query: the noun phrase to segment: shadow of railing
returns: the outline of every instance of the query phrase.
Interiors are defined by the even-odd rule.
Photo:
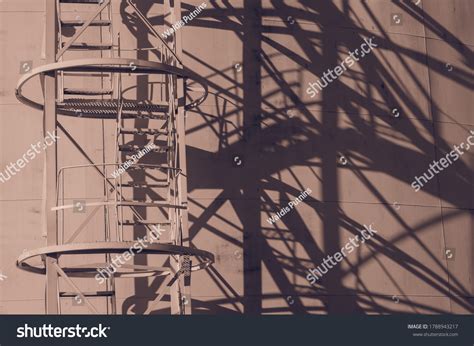
[[[439,107],[430,94],[430,88],[414,66],[426,67],[463,87],[473,89],[473,75],[446,69],[445,62],[420,50],[409,48],[392,39],[365,1],[358,9],[375,23],[373,31],[365,29],[349,1],[343,1],[341,9],[332,3],[302,0],[290,6],[280,1],[270,1],[272,8],[263,8],[260,0],[245,0],[243,9],[234,7],[228,2],[210,1],[208,8],[181,30],[197,27],[236,34],[242,44],[242,83],[231,77],[233,66],[223,70],[213,66],[204,56],[195,56],[185,49],[185,58],[209,73],[205,75],[211,90],[210,100],[187,116],[201,116],[202,123],[188,128],[188,135],[208,129],[216,136],[219,144],[214,152],[188,146],[188,190],[220,190],[207,206],[197,198],[190,198],[190,203],[203,212],[190,213],[190,241],[206,232],[243,250],[243,295],[239,294],[214,265],[207,270],[209,277],[222,292],[222,298],[204,300],[192,298],[197,313],[375,313],[384,314],[399,311],[388,307],[393,298],[373,290],[359,275],[361,267],[371,262],[377,263],[401,298],[396,306],[407,312],[452,313],[438,306],[413,302],[379,258],[384,258],[397,264],[398,268],[430,286],[442,297],[446,297],[466,311],[473,312],[472,291],[450,272],[438,252],[424,244],[421,234],[459,215],[454,209],[412,225],[401,217],[386,194],[370,180],[370,173],[384,174],[410,186],[414,177],[411,172],[424,172],[431,160],[451,150],[451,144],[439,136],[438,119]],[[340,250],[343,231],[356,235],[363,226],[361,222],[348,216],[341,204],[341,172],[351,172],[370,195],[397,223],[401,230],[395,237],[387,238],[379,234],[365,243],[370,253],[358,253],[356,263],[347,262],[347,267],[336,266],[313,287],[305,280],[307,269],[321,263],[324,257]],[[391,66],[384,54],[370,54],[326,88],[313,100],[306,97],[303,81],[289,82],[287,77],[304,73],[322,77],[327,68],[336,66],[349,52],[371,36],[377,44],[377,50],[391,52],[396,58],[398,66]],[[319,198],[311,196],[304,201],[321,221],[322,240],[318,241],[305,213],[297,209],[270,227],[264,220],[306,189],[307,178],[295,172],[295,167],[307,167],[307,175],[319,183]],[[466,65],[472,69],[473,51],[414,3],[394,1],[398,9],[431,30],[462,56]],[[456,191],[472,191],[472,170],[461,160],[456,163],[459,178]],[[449,192],[440,197],[438,177],[435,182],[423,188],[424,192],[462,209],[456,192]],[[408,240],[413,241],[431,262],[430,267],[406,252],[400,244]],[[159,281],[150,284],[137,280],[136,295],[153,295]],[[141,44],[147,44],[147,33],[136,30],[133,18],[123,21]],[[210,224],[214,217],[241,233],[241,240]],[[270,276],[280,293],[264,293],[263,272]],[[229,221],[221,208],[229,201],[240,224]],[[271,232],[280,240],[282,249],[273,247],[269,237]],[[235,154],[243,158],[244,164],[237,168],[231,164]],[[348,287],[345,281],[353,275],[359,289]],[[410,172],[393,161],[413,162]],[[275,61],[286,58],[288,68],[282,70]],[[301,53],[283,43],[292,38]],[[388,136],[394,133],[411,145],[406,145]],[[284,304],[275,307],[269,303],[283,297]],[[280,180],[282,172],[291,177],[291,183]],[[149,20],[155,24],[162,23],[163,17],[153,17]],[[337,160],[343,154],[349,163],[344,166]],[[222,80],[233,83],[231,88],[220,86]],[[274,103],[275,98],[284,99],[283,106]],[[141,11],[147,13],[151,5],[142,5]],[[394,119],[394,107],[403,115]],[[148,81],[142,79],[142,89],[146,90]],[[186,10],[192,10],[193,6],[182,4]],[[241,124],[232,120],[240,115]],[[297,116],[289,116],[287,112],[297,112]],[[364,145],[368,138],[373,146]],[[145,304],[134,312],[145,310]]]

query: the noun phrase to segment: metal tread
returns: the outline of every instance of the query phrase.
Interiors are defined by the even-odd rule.
[[[160,134],[164,135],[168,135],[168,131],[156,129],[148,128],[120,128],[119,130],[120,134],[124,134],[143,135],[156,135]]]
[[[170,170],[175,171],[181,171],[175,167],[170,166],[166,165],[143,164],[141,163],[135,163],[131,165],[128,169],[143,170],[155,170],[166,171]],[[122,162],[118,164],[121,165],[125,162]]]
[[[168,201],[164,200],[157,200],[155,201],[149,201],[145,202],[137,201],[119,201],[115,203],[114,204],[118,206],[126,206],[145,207],[158,207],[171,208],[182,209],[186,209],[186,206],[174,204],[172,204]]]
[[[85,21],[83,20],[61,20],[61,25],[64,26],[71,26],[75,27],[76,26],[80,26],[84,25]],[[109,20],[93,20],[90,24],[90,26],[109,26],[113,23]]]
[[[118,186],[125,187],[131,187],[135,188],[139,187],[144,188],[150,188],[169,187],[171,183],[167,182],[155,182],[151,183],[143,182],[132,182],[123,183]]]
[[[70,114],[65,114],[68,115],[83,117],[87,118],[108,119],[116,119],[117,115],[117,111],[109,110],[93,110],[71,109],[66,109],[64,110],[70,112]],[[122,119],[147,119],[162,120],[166,120],[167,116],[160,114],[144,114],[129,112],[122,112]]]
[[[100,4],[104,2],[104,0],[59,0],[60,3],[64,3],[79,4]]]
[[[64,99],[62,102],[57,102],[57,109],[66,115],[79,117],[90,118],[113,119],[117,117],[118,111],[118,101],[113,99],[108,100],[104,100],[77,98]],[[126,101],[123,103],[122,114],[122,119],[144,119],[165,120],[169,119],[167,114],[168,108],[161,103],[153,104],[147,104],[140,102]]]
[[[113,296],[115,295],[115,291],[94,291],[92,292],[80,292],[86,297],[108,297]],[[62,298],[70,297],[74,298],[78,296],[80,296],[75,292],[71,292],[66,291],[62,292],[59,292],[59,296]]]
[[[75,42],[69,46],[68,50],[109,50],[113,48],[113,44],[111,42],[109,43],[95,43],[79,42]],[[63,47],[65,44],[67,43],[63,43]]]
[[[125,144],[123,145],[119,145],[118,150],[124,152],[139,152],[139,151],[147,149],[146,146],[133,145],[129,145]],[[169,146],[156,146],[156,147],[148,151],[157,153],[155,152],[162,153],[167,152],[171,149],[170,148]]]
[[[71,95],[111,95],[113,91],[111,88],[90,89],[88,88],[64,88],[64,94]]]
[[[171,223],[169,222],[147,221],[149,220],[125,220],[123,221],[119,221],[119,224],[122,225],[126,226],[145,225],[171,225]]]
[[[76,98],[71,98],[59,103],[58,102],[58,106],[71,107],[77,107],[88,108],[94,110],[94,108],[102,108],[105,110],[112,110],[116,112],[119,106],[119,101],[115,100],[86,99]],[[162,112],[168,112],[168,102],[160,102],[152,104],[142,103],[144,102],[128,101],[128,100],[123,102],[123,110],[137,110],[141,111]]]

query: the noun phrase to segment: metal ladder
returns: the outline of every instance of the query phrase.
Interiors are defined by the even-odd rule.
[[[153,156],[153,161],[160,161],[161,165],[134,162],[112,182],[114,188],[110,189],[109,171],[107,165],[103,165],[105,202],[113,201],[113,205],[105,204],[104,211],[107,220],[104,235],[104,241],[114,241],[135,240],[134,232],[145,229],[147,240],[152,241],[151,232],[157,229],[169,232],[166,242],[158,239],[158,243],[181,245],[180,211],[176,206],[180,205],[179,190],[177,178],[180,172],[177,168],[178,153],[175,116],[178,105],[176,94],[176,78],[169,75],[162,76],[160,93],[162,97],[160,101],[150,104],[123,99],[121,73],[88,73],[82,72],[68,73],[60,71],[58,77],[58,91],[57,104],[63,107],[80,108],[81,112],[76,116],[108,115],[109,119],[115,118],[116,124],[114,169],[118,169],[150,144],[156,146],[147,155]],[[114,58],[116,49],[120,58],[120,38],[115,46],[114,40],[111,0],[56,0],[58,13],[59,43],[57,61],[66,61],[78,51],[82,58],[88,57],[97,58],[98,52],[101,58]],[[90,298],[107,298],[107,311],[113,314],[117,313],[115,277],[111,276],[107,281],[107,291],[84,292],[84,296]],[[177,64],[176,55],[161,46],[161,62],[173,65]],[[99,41],[91,42],[78,40],[92,28],[99,29]],[[78,78],[87,78],[95,83],[93,88],[75,88]],[[93,17],[85,18],[72,13],[82,10],[84,6],[93,13]],[[77,297],[74,292],[59,292],[59,298]],[[137,119],[146,119],[149,124],[145,127],[136,125]],[[189,256],[184,256],[183,260],[189,268]],[[112,255],[106,254],[105,262],[110,263]],[[69,35],[69,39],[63,38]]]
[[[71,53],[79,51],[84,55],[92,57],[97,57],[95,53],[99,52],[102,58],[105,57],[114,58],[114,53],[112,15],[112,6],[110,0],[57,0],[59,37],[59,49],[57,55],[57,61],[63,61]],[[65,72],[61,71],[60,76],[59,94],[58,96],[59,102],[64,102],[66,94],[69,102],[78,101],[86,99],[90,101],[95,97],[100,97],[102,101],[106,95],[111,99],[116,96],[114,93],[114,78],[113,73],[103,74],[99,76],[83,73],[68,74],[67,78],[69,82],[74,81],[76,77],[81,78],[88,77],[96,80],[99,86],[94,88],[84,88],[70,87],[66,81]],[[74,15],[75,19],[62,19],[72,10],[77,13],[84,6],[92,6],[95,15],[94,19],[84,18],[80,15]],[[79,37],[83,35],[89,28],[95,28],[100,30],[99,35],[99,42],[90,42],[78,41]],[[74,33],[70,39],[64,40],[63,36],[67,35],[70,33]],[[69,7],[67,13],[64,9],[65,6]]]
[[[66,61],[80,54],[80,58],[97,58],[99,53],[101,58],[114,58],[114,37],[112,21],[112,7],[111,0],[56,0],[57,4],[58,32],[58,51],[56,61]],[[57,104],[64,106],[85,103],[89,104],[109,102],[117,98],[116,77],[113,73],[87,73],[83,72],[67,73],[60,70],[58,78],[58,87]],[[115,278],[112,276],[106,281],[106,291],[84,292],[84,296],[90,298],[107,298],[107,311],[113,314],[117,314],[115,282]],[[79,39],[94,30],[98,32],[98,41],[89,42]],[[83,88],[76,88],[77,79],[86,79],[95,87]],[[74,298],[77,302],[78,295],[74,292],[63,292],[59,291],[59,298]],[[107,224],[104,231],[104,241],[112,241],[110,229]],[[93,16],[76,14],[85,10],[93,12]],[[112,255],[106,254],[105,262],[109,263]],[[105,164],[102,169],[106,175],[107,169]],[[106,205],[104,212],[108,214],[108,209]],[[107,182],[104,178],[104,187]],[[59,302],[59,311],[62,306]],[[82,117],[82,113],[76,115]],[[105,187],[104,191],[109,190]]]
[[[147,234],[147,239],[152,239],[149,233],[156,227],[171,226],[172,218],[172,208],[168,206],[166,213],[160,213],[157,208],[164,209],[156,202],[164,202],[169,206],[177,204],[172,197],[174,193],[175,179],[179,171],[175,167],[173,160],[175,146],[173,140],[173,124],[167,111],[162,111],[161,116],[157,117],[150,115],[159,125],[154,127],[136,127],[130,122],[135,122],[135,119],[122,119],[123,106],[120,106],[117,113],[116,148],[116,159],[117,167],[123,167],[127,163],[128,168],[124,169],[124,173],[115,179],[115,193],[117,224],[117,240],[124,241],[124,227],[130,227],[134,228],[145,227]],[[146,210],[139,212],[134,209],[133,219],[124,219],[124,207],[130,207],[133,200],[141,202],[140,206]],[[152,155],[154,161],[161,161],[162,165],[142,164],[139,160],[133,159],[133,155],[140,156]],[[134,196],[129,200],[136,190],[143,192],[143,196],[138,197]],[[129,144],[129,137],[144,143],[136,144]],[[154,177],[152,172],[163,172],[164,176]],[[141,216],[146,213],[146,220]]]
[[[123,0],[135,14],[129,18],[137,23],[141,22],[160,43],[149,47],[126,49],[121,51],[150,51],[157,60],[121,57],[120,35],[114,45],[111,0],[45,0],[45,39],[44,50],[45,64],[19,79],[15,92],[17,99],[27,106],[43,110],[43,132],[61,131],[88,163],[59,166],[58,154],[59,142],[45,150],[43,185],[43,229],[47,246],[24,252],[18,256],[17,267],[28,272],[45,274],[46,280],[45,308],[48,315],[61,313],[64,298],[79,297],[92,313],[99,313],[90,298],[105,298],[107,313],[117,314],[115,279],[153,278],[153,283],[147,286],[151,293],[145,314],[154,312],[160,304],[168,304],[163,297],[168,294],[171,314],[192,314],[191,285],[191,272],[204,270],[214,263],[214,255],[191,244],[188,226],[188,209],[185,120],[187,110],[195,108],[205,100],[208,94],[208,85],[199,75],[185,68],[180,58],[183,53],[180,31],[165,41],[157,32],[147,17],[132,0]],[[61,122],[57,115],[88,118],[102,121],[103,160],[95,162]],[[99,198],[88,196],[96,200],[70,203],[72,196],[65,192],[65,187],[76,183],[65,179],[66,172],[89,169],[100,176],[103,192]],[[111,259],[111,254],[120,255],[134,247],[138,242],[147,248],[140,255],[127,258],[134,263],[121,263],[100,280],[98,275],[114,263]],[[158,145],[141,160],[133,163],[124,171],[109,176],[109,167],[116,169],[148,143]],[[130,87],[122,92],[122,76],[137,76],[138,83],[134,85],[150,93],[142,97],[138,92],[134,99],[124,99]],[[22,88],[34,77],[39,78],[44,96],[42,102],[37,102]],[[181,16],[181,1],[164,0],[164,19],[170,15],[171,23]],[[115,120],[115,142],[110,150],[105,150],[106,120]],[[146,247],[141,238],[143,234],[149,236],[154,226],[169,227],[168,239],[148,237]],[[69,223],[65,221],[71,212],[85,212],[91,206],[88,216],[75,215]],[[73,278],[89,279],[85,293]],[[199,84],[199,88],[192,88],[186,83],[190,79]],[[78,11],[90,12],[89,18],[81,18]],[[199,92],[200,96],[193,99],[186,91]],[[104,210],[103,220],[97,220],[97,212]],[[86,82],[86,88],[77,88],[80,82]],[[158,260],[149,261],[148,255],[157,256]],[[94,292],[88,292],[97,285],[101,287]],[[157,77],[162,78],[157,82],[150,80]],[[89,228],[89,222],[94,219],[94,224]],[[69,291],[65,291],[64,285],[69,286]]]

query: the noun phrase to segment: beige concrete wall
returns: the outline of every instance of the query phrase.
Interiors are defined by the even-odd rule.
[[[415,177],[423,174],[433,160],[438,159],[464,141],[474,129],[472,88],[473,24],[474,5],[468,0],[421,0],[419,4],[401,5],[382,0],[356,1],[216,1],[182,29],[185,66],[207,79],[211,92],[205,103],[187,114],[189,215],[191,244],[215,254],[217,262],[209,269],[192,275],[193,308],[195,313],[394,313],[473,313],[474,150],[468,151],[417,193],[410,185]],[[22,61],[32,61],[34,66],[42,65],[44,11],[41,0],[4,0],[0,2],[0,169],[19,158],[31,144],[41,139],[41,113],[19,103],[13,94]],[[0,187],[0,271],[9,278],[0,282],[0,313],[44,313],[44,278],[18,270],[14,261],[23,250],[44,246],[41,229],[42,156]],[[113,124],[92,120],[61,117],[61,122],[94,160],[112,157]],[[364,224],[373,224],[378,235],[358,248],[313,287],[306,280],[306,268],[313,268],[348,242]],[[328,68],[333,68],[370,36],[379,46],[312,99],[306,92],[309,83],[318,80]],[[119,311],[142,314],[160,281],[141,279],[121,282],[118,288]],[[115,30],[120,32],[123,47],[143,47],[156,42],[143,28],[135,32],[119,0],[114,1]],[[92,173],[71,176],[70,199],[97,198],[102,182]],[[311,196],[272,226],[266,220],[307,188],[312,190]],[[85,163],[83,158],[67,139],[60,140],[60,165]],[[162,23],[159,4],[140,0],[140,6],[156,24]],[[96,239],[102,221],[98,214],[86,231],[90,239]],[[87,313],[65,299],[64,312]],[[203,1],[185,1],[183,8],[192,9]],[[401,15],[401,25],[394,25],[392,15]],[[72,219],[66,227],[72,229],[81,221]],[[36,86],[29,91],[41,98],[40,89]],[[455,258],[446,258],[445,249],[455,252]],[[137,81],[130,77],[125,83],[131,86]],[[244,162],[236,167],[235,155]],[[155,59],[152,53],[141,58]]]

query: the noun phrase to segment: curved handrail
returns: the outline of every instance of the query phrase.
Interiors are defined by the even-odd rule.
[[[57,256],[64,255],[109,254],[114,253],[119,254],[129,250],[138,242],[128,241],[126,242],[108,242],[80,243],[49,246],[25,252],[18,257],[16,264],[18,268],[31,272],[41,274],[45,274],[45,269],[39,266],[35,266],[27,263],[28,260],[37,257],[56,255]],[[207,268],[215,261],[214,255],[207,251],[179,245],[153,243],[143,242],[141,254],[170,255],[186,255],[203,258],[204,262],[196,264],[191,267],[191,271],[195,271]],[[77,268],[71,268],[65,271],[67,273],[77,272]]]
[[[54,73],[58,71],[89,72],[112,72],[136,74],[172,74],[184,79],[192,79],[201,85],[203,93],[198,99],[184,106],[186,110],[196,107],[204,101],[208,94],[208,86],[204,79],[197,74],[185,68],[176,67],[171,65],[139,59],[113,58],[99,58],[95,59],[81,59],[47,64],[34,69],[30,73],[23,76],[19,81],[15,90],[15,94],[18,100],[23,103],[34,108],[44,110],[44,105],[34,101],[22,94],[22,88],[27,82],[36,76],[43,74]],[[58,113],[61,113],[59,108]]]

